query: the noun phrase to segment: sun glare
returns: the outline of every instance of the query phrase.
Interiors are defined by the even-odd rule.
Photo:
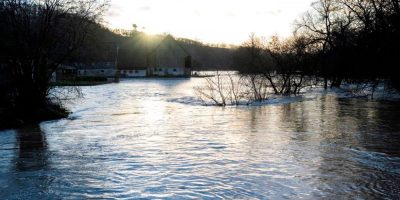
[[[106,20],[111,28],[132,29],[133,24],[137,25],[138,30],[153,34],[168,33],[178,37],[184,37],[198,40],[209,43],[224,43],[239,44],[246,40],[249,34],[253,32],[260,36],[268,37],[277,34],[283,36],[288,36],[292,33],[294,20],[309,8],[312,0],[252,0],[250,1],[238,0],[231,1],[225,0],[214,1],[210,0],[197,1],[193,0],[120,0],[111,0],[111,9],[106,18]]]

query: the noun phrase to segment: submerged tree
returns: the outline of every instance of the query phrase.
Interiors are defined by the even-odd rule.
[[[244,45],[237,50],[236,57],[236,65],[241,67],[237,68],[241,74],[247,81],[248,87],[253,89],[253,95],[255,99],[262,100],[266,99],[267,94],[270,93],[287,95],[294,94],[298,94],[303,87],[306,75],[310,75],[312,64],[309,60],[312,51],[309,47],[307,38],[300,36],[283,40],[275,36],[271,38],[269,42],[263,42],[261,39],[251,35],[248,41],[244,43]]]
[[[312,4],[312,10],[305,14],[302,19],[298,24],[298,33],[309,39],[316,52],[317,57],[319,61],[319,66],[315,72],[325,78],[325,89],[330,81],[332,87],[340,87],[343,81],[354,83],[369,83],[373,86],[377,84],[380,80],[396,80],[397,78],[395,74],[396,68],[393,63],[397,62],[397,54],[400,50],[400,24],[399,1],[389,0],[319,0]],[[396,81],[392,81],[392,84],[396,85]]]

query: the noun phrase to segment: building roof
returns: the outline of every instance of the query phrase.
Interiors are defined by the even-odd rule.
[[[171,47],[175,46],[175,47],[180,49],[186,56],[190,56],[190,53],[174,39],[171,35],[166,35],[161,42],[149,52],[149,54],[153,54],[157,52],[157,50],[161,49],[163,46],[164,45],[168,45],[169,42],[169,45],[174,45],[169,47]]]
[[[145,67],[122,67],[124,68],[119,68],[119,70],[147,70],[147,68]]]
[[[115,62],[94,62],[92,63],[74,63],[70,66],[76,67],[78,69],[88,69],[86,70],[95,69],[116,69],[116,67]]]
[[[63,69],[76,70],[77,68],[76,67],[71,65],[66,65],[62,64],[57,68],[59,69]]]
[[[150,39],[145,35],[138,34],[125,43],[121,45],[118,55],[118,69],[128,69],[126,70],[134,69],[144,69],[150,66],[151,67],[159,66],[164,67],[181,67],[176,65],[177,59],[181,60],[185,57],[190,56],[189,52],[178,43],[171,35],[161,36],[156,36]],[[152,63],[157,62],[161,65],[153,65]]]
[[[172,36],[168,35],[158,44],[158,45],[149,51],[149,52],[147,56],[147,66],[152,67],[169,67],[173,68],[180,67],[185,67],[185,59],[189,57],[190,57],[190,55],[187,50],[180,45]]]

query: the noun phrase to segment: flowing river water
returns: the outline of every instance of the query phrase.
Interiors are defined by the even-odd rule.
[[[400,199],[400,103],[372,101],[364,99],[339,98],[333,95],[321,94],[309,98],[299,97],[296,101],[255,106],[225,107],[203,106],[195,100],[193,87],[201,83],[202,79],[187,79],[146,79],[124,80],[119,83],[81,88],[85,98],[68,102],[67,107],[73,112],[69,118],[42,123],[38,125],[0,132],[0,199],[7,199],[226,199],[377,199],[381,198]]]

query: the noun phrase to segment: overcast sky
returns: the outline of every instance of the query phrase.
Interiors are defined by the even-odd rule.
[[[253,32],[260,36],[269,37],[275,33],[284,37],[290,35],[293,29],[293,21],[310,8],[312,0],[111,0],[111,8],[106,18],[109,26],[113,28],[118,28],[131,29],[133,24],[137,24],[140,30],[145,27],[144,31],[152,34],[163,33],[169,33],[178,37],[184,37],[198,40],[209,43],[219,43],[240,44],[248,38],[249,34]]]

